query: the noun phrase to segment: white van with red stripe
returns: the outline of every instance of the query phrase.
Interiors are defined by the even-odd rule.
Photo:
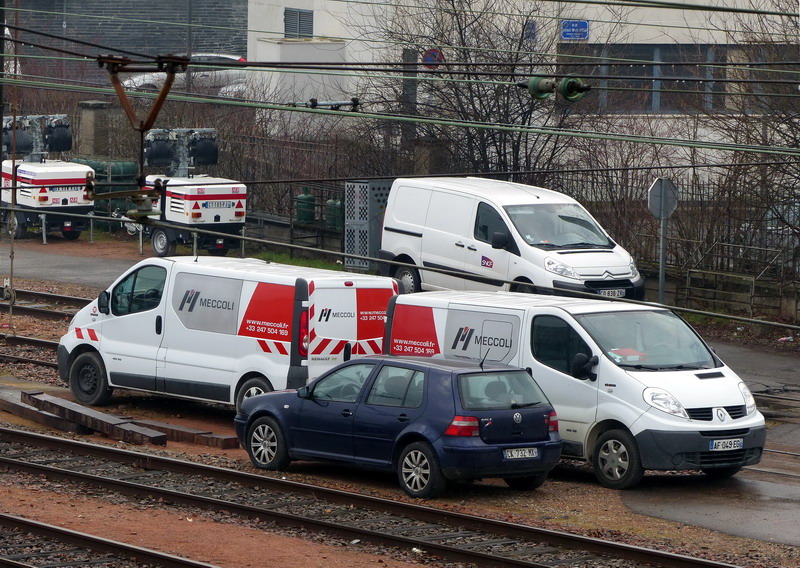
[[[160,220],[171,224],[171,227],[155,227],[145,226],[145,231],[149,233],[152,249],[155,254],[161,257],[175,255],[176,244],[193,244],[193,231],[201,229],[238,236],[245,225],[247,188],[240,182],[228,179],[205,176],[185,177],[170,177],[150,175],[146,179],[147,188],[153,188],[159,179],[165,185],[163,205],[159,200],[153,203],[153,208],[161,213]],[[239,243],[238,238],[226,237],[196,233],[198,248],[223,257],[231,248],[235,248]]]
[[[701,470],[711,478],[725,478],[760,460],[766,437],[765,421],[744,381],[723,363],[685,321],[669,309],[646,304],[507,292],[439,292],[402,294],[388,302],[385,347],[390,354],[474,359],[528,368],[557,410],[565,458],[591,461],[598,481],[609,487],[621,489],[637,485],[646,470]]]
[[[230,259],[202,256],[190,257],[151,258],[138,263],[75,315],[58,348],[59,374],[81,404],[98,405],[108,401],[114,388],[131,389],[238,406],[244,398],[268,391],[301,387],[324,371],[352,357],[381,353],[386,309],[389,299],[398,293],[397,283],[390,278],[271,263],[254,259]]]
[[[9,210],[3,211],[3,222],[7,231],[16,238],[24,237],[29,227],[41,227],[44,221],[46,231],[60,231],[67,240],[76,240],[87,225],[85,218],[59,215],[63,213],[81,216],[91,214],[95,204],[89,199],[86,187],[87,174],[94,174],[94,170],[86,165],[56,160],[46,160],[31,162],[5,160],[2,164],[2,207],[11,207],[13,198],[16,209],[14,217]],[[16,186],[16,197],[12,194]]]

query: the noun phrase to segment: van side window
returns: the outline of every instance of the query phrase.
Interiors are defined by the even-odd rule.
[[[498,212],[490,205],[481,201],[478,206],[474,231],[474,238],[487,243],[491,243],[493,234],[499,232],[509,234],[508,228]]]
[[[415,370],[386,365],[381,370],[374,383],[367,400],[367,404],[397,407],[415,408],[421,406],[424,390],[424,373]]]
[[[559,317],[545,315],[535,317],[532,324],[531,345],[532,352],[537,361],[562,372],[569,374],[571,370],[571,363],[575,355],[580,352],[588,356],[592,355],[590,348],[570,325]]]
[[[111,293],[111,310],[114,315],[124,315],[146,311],[157,307],[160,303],[166,280],[167,273],[164,268],[156,266],[145,266],[129,275],[114,288]]]

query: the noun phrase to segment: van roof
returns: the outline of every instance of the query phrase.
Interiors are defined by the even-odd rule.
[[[515,309],[538,308],[548,307],[561,309],[571,314],[580,314],[611,311],[622,311],[667,309],[657,306],[610,300],[571,297],[501,291],[491,292],[463,291],[434,291],[415,293],[410,300],[411,304],[416,299],[422,299],[429,298],[436,303],[447,302],[453,302],[470,306],[495,307]],[[400,295],[397,301],[401,303],[406,295]]]
[[[177,256],[162,258],[155,257],[145,260],[141,264],[166,263],[173,263],[184,268],[203,266],[205,273],[222,276],[238,277],[247,276],[256,279],[260,276],[277,276],[291,279],[302,278],[307,280],[334,279],[339,280],[351,278],[360,282],[370,281],[390,283],[392,279],[385,277],[325,269],[275,263],[253,258],[236,258],[205,256],[193,256]]]
[[[524,204],[533,202],[552,203],[572,203],[577,202],[572,198],[559,192],[535,186],[506,181],[473,177],[431,177],[429,178],[399,178],[393,183],[406,185],[432,187],[458,192],[469,195],[477,196],[500,205]]]

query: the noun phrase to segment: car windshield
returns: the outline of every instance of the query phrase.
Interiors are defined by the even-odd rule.
[[[583,207],[575,203],[553,203],[549,204],[527,204],[506,206],[505,209],[516,229],[528,245],[544,249],[565,248],[613,248],[615,245]]]
[[[547,402],[547,398],[536,382],[526,371],[518,371],[472,373],[459,375],[458,386],[462,407],[467,410],[511,409],[535,406]]]
[[[597,343],[605,355],[620,367],[636,371],[660,371],[690,369],[707,369],[719,366],[717,359],[687,323],[674,313],[667,310],[639,310],[635,311],[596,313],[574,316]]]

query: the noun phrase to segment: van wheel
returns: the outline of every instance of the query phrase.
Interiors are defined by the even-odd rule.
[[[151,246],[154,253],[155,254],[160,257],[171,256],[175,254],[176,248],[176,242],[169,238],[166,231],[162,229],[157,228],[152,230],[151,239]]]
[[[517,490],[533,490],[543,485],[547,478],[548,474],[546,473],[537,474],[523,477],[508,478],[504,478],[505,483],[511,488]]]
[[[742,469],[741,466],[729,466],[731,467],[712,468],[704,469],[700,470],[707,476],[711,479],[725,479],[731,477],[735,475]]]
[[[284,471],[291,461],[289,457],[286,442],[280,427],[272,417],[260,417],[252,424],[248,430],[246,449],[254,466],[260,469]]]
[[[106,371],[103,361],[96,352],[87,352],[77,356],[70,369],[69,383],[72,394],[79,403],[91,406],[99,406],[109,403],[113,390],[108,384]]]
[[[601,484],[612,489],[626,489],[636,486],[641,480],[644,474],[644,470],[641,463],[638,447],[632,435],[627,430],[612,430],[601,435],[596,444],[593,453],[593,466],[595,475]]]
[[[421,283],[419,273],[416,268],[408,266],[401,266],[396,271],[394,276],[400,283],[404,293],[410,293],[419,292],[421,289]]]
[[[438,497],[445,490],[447,482],[440,468],[438,459],[432,447],[427,442],[414,442],[406,447],[401,454],[397,467],[397,474],[402,489],[411,497],[426,499]]]
[[[526,293],[537,293],[536,289],[532,283],[526,282],[518,282],[511,285],[510,292]]]
[[[254,377],[244,382],[238,390],[236,396],[235,406],[237,413],[240,409],[243,400],[269,392],[273,390],[267,380],[262,377]]]

